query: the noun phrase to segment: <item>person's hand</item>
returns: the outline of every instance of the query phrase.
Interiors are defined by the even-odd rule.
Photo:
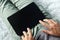
[[[48,34],[56,36],[60,36],[60,24],[51,19],[44,19],[43,21],[39,20],[40,23],[44,26],[50,30],[44,30],[42,31]]]
[[[21,36],[22,38],[22,40],[34,40],[34,38],[33,38],[31,30],[28,28],[27,29],[28,32],[26,33],[27,32],[23,31],[23,36]]]

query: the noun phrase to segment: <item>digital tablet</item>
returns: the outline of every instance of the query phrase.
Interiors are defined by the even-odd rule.
[[[28,5],[22,9],[12,15],[7,18],[9,22],[17,34],[17,35],[21,36],[23,31],[28,31],[25,29],[30,28],[31,29],[35,27],[39,22],[39,20],[43,20],[45,17],[43,14],[34,2],[32,2],[32,3]]]

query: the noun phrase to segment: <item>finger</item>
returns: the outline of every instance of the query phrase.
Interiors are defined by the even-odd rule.
[[[27,37],[27,34],[24,30],[23,33],[24,37]]]
[[[43,30],[43,32],[51,35],[54,35],[52,31],[47,30]]]
[[[57,24],[57,22],[51,19],[50,20],[55,24]]]
[[[40,20],[38,21],[45,27],[49,28],[49,25],[46,23]]]
[[[29,37],[33,36],[32,35],[32,33],[30,29],[28,27],[27,29]]]
[[[58,35],[52,31],[44,30],[43,31],[43,32],[49,34],[49,35],[60,36]]]
[[[22,40],[24,40],[24,36],[21,36]]]
[[[43,21],[47,22],[49,24],[53,24],[53,22],[49,19],[44,19]]]

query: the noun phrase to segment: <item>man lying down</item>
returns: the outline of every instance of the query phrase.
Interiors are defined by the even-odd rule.
[[[60,24],[51,19],[44,19],[43,21],[39,20],[39,21],[43,26],[47,28],[47,29],[40,31],[42,32],[39,31],[34,39],[33,35],[32,37],[32,33],[30,29],[28,28],[27,27],[28,32],[27,33],[24,31],[23,30],[23,35],[21,36],[22,38],[22,40],[60,40]]]

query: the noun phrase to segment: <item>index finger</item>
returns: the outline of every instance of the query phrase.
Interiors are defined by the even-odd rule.
[[[28,27],[27,29],[29,37],[33,36],[32,35],[32,33],[30,29]]]
[[[24,30],[23,33],[24,37],[27,37],[27,34]]]
[[[49,25],[47,23],[40,20],[39,21],[44,27],[49,28]]]

